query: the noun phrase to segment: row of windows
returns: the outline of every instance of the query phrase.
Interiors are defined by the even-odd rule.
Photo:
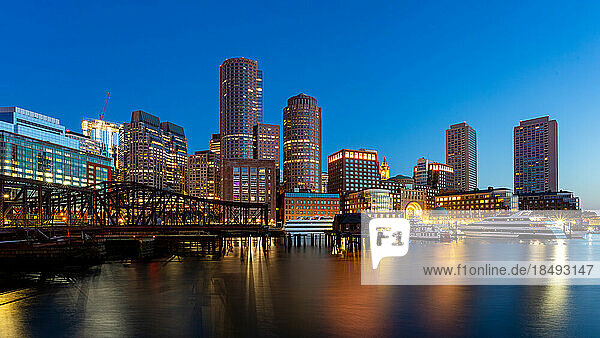
[[[339,204],[339,200],[292,200],[286,200],[286,204],[310,204],[314,205],[319,204]]]

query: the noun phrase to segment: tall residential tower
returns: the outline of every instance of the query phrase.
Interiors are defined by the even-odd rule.
[[[160,122],[158,117],[143,111],[133,111],[130,123],[124,123],[121,132],[119,143],[120,169],[124,174],[124,180],[137,182],[161,189],[183,193],[187,192],[186,183],[188,159],[187,144],[183,128],[170,122]]]
[[[279,171],[280,157],[280,126],[276,125],[260,123],[254,126],[254,158],[261,160],[271,160],[275,161],[276,170]]]
[[[425,158],[419,158],[416,165],[413,169],[413,176],[416,187],[426,187],[438,190],[454,190],[454,169],[450,166],[446,164],[432,162]]]
[[[522,121],[520,121],[520,125],[514,127],[514,190],[516,194],[520,194],[550,192],[554,192],[558,190],[558,128],[556,120],[550,120],[548,116]]]
[[[189,193],[191,196],[211,199],[220,199],[220,156],[217,154],[209,150],[205,150],[203,151],[197,151],[188,157],[188,181]]]
[[[321,174],[322,164],[321,131],[321,108],[317,106],[317,99],[302,93],[288,99],[288,104],[283,111],[283,167],[284,189],[291,192],[294,188],[305,189],[311,192],[321,192]]]
[[[220,134],[216,133],[218,134],[212,134],[212,137],[210,141],[209,147],[210,151],[216,154],[220,155],[221,147],[221,141]]]
[[[454,171],[454,187],[460,191],[469,191],[477,189],[477,148],[476,133],[474,129],[465,122],[452,125],[446,131],[446,164],[452,167]]]
[[[258,62],[245,58],[231,58],[224,61],[220,67],[220,117],[221,157],[225,159],[253,159],[253,127],[262,121],[262,71],[258,69]]]

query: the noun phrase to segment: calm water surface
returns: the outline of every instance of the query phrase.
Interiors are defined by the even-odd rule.
[[[597,335],[600,329],[600,286],[360,286],[360,261],[357,254],[333,255],[329,248],[315,246],[287,247],[273,244],[266,255],[256,245],[241,253],[239,245],[220,261],[205,261],[192,258],[170,261],[166,260],[131,264],[115,263],[105,264],[84,276],[70,276],[32,285],[22,284],[0,294],[0,337],[22,337],[43,335],[72,336],[319,336],[493,335]]]

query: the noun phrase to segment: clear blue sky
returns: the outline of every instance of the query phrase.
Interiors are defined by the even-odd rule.
[[[323,139],[324,157],[341,148],[373,148],[388,159],[393,174],[408,174],[419,156],[444,162],[444,130],[452,123],[466,121],[478,131],[479,186],[512,186],[512,128],[519,120],[548,114],[559,122],[559,187],[577,192],[586,208],[600,209],[599,157],[600,93],[600,4],[592,2],[555,3],[491,2],[484,1],[462,2],[337,1],[276,1],[268,3],[253,1],[162,2],[149,1],[119,2],[11,2],[1,4],[0,106],[19,106],[60,118],[70,129],[79,130],[82,116],[95,117],[102,108],[107,89],[112,93],[105,119],[117,122],[128,120],[133,109],[143,109],[185,127],[190,152],[207,148],[210,135],[219,131],[218,65],[227,57],[244,56],[258,60],[265,77],[264,100],[265,122],[280,124],[287,97],[303,92],[316,97],[324,115]]]

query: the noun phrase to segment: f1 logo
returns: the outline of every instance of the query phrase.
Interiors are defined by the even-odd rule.
[[[369,221],[369,232],[372,262],[373,269],[377,268],[381,260],[385,257],[401,257],[408,253],[409,246],[410,224],[408,220],[401,218],[376,218]]]

